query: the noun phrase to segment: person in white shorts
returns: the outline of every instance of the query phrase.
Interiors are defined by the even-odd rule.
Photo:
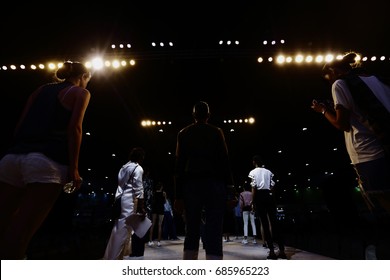
[[[26,252],[31,239],[43,223],[62,191],[64,185],[68,182],[73,181],[73,186],[76,190],[80,188],[82,179],[79,174],[78,165],[80,148],[82,140],[82,125],[84,117],[90,98],[90,93],[86,88],[91,78],[91,73],[82,63],[67,61],[57,70],[56,75],[58,81],[41,86],[30,96],[15,129],[14,144],[5,153],[0,161],[0,259],[22,259],[26,257]]]

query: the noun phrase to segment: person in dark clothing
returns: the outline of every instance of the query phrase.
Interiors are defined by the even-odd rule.
[[[73,183],[72,190],[78,190],[82,182],[79,172],[79,156],[82,139],[82,127],[84,116],[90,100],[90,93],[86,88],[91,78],[91,74],[84,64],[68,61],[56,71],[58,81],[41,86],[31,94],[20,118],[15,130],[14,144],[6,153],[0,162],[0,259],[23,259],[31,239],[45,220],[61,193],[65,184],[69,182]]]
[[[143,259],[144,255],[146,239],[147,239],[147,235],[146,234],[143,238],[138,237],[134,232],[131,237],[131,253],[128,258],[124,258],[127,259]]]
[[[175,171],[175,209],[180,213],[184,213],[184,218],[186,225],[184,246],[183,253],[183,259],[198,259],[202,210],[204,210],[205,221],[204,228],[204,244],[207,260],[214,259],[223,259],[223,249],[222,242],[224,213],[227,201],[228,186],[233,186],[233,181],[230,166],[227,146],[222,129],[208,123],[210,115],[209,107],[206,102],[201,101],[194,105],[193,110],[194,123],[187,126],[180,131],[177,136]]]
[[[164,211],[165,195],[165,191],[163,190],[163,186],[162,182],[158,182],[155,186],[155,189],[153,193],[152,205],[151,209],[152,217],[152,225],[150,229],[148,246],[153,246],[154,244],[153,240],[154,234],[154,230],[157,224],[157,246],[159,247],[161,246],[162,230],[162,226],[164,218]]]
[[[168,197],[167,193],[165,193],[164,211],[163,228],[163,238],[169,240],[178,240],[178,239],[176,231],[176,226],[175,222],[173,209],[171,204],[171,200]]]

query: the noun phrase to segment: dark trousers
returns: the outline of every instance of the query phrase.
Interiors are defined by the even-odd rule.
[[[139,238],[136,234],[132,234],[131,246],[132,252],[130,256],[138,257],[140,256],[144,256],[145,244],[146,243],[145,238],[147,236],[149,236],[148,232],[143,238]]]
[[[164,215],[163,224],[162,235],[164,239],[177,239],[176,231],[176,227],[174,219],[170,211],[164,211]]]
[[[260,219],[263,226],[264,233],[264,237],[267,243],[268,248],[273,251],[274,247],[273,242],[276,241],[279,247],[279,250],[284,251],[285,248],[284,241],[281,231],[280,225],[277,219],[277,211],[275,202],[271,192],[268,190],[256,190],[255,197],[255,202],[256,210],[257,214]],[[269,223],[271,224],[272,231],[272,235],[271,233]]]
[[[184,209],[186,228],[184,246],[184,251],[199,251],[199,245],[202,214],[204,219],[204,227],[203,244],[205,248],[206,255],[223,256],[222,244],[223,226],[223,219],[226,206],[226,185],[222,182],[214,180],[197,180],[187,182],[184,187]]]

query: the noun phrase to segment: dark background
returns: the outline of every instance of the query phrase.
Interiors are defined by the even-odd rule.
[[[367,63],[369,68],[386,74],[388,67],[390,41],[388,37],[390,26],[388,18],[389,1],[373,1],[367,3],[363,1],[267,1],[165,1],[112,1],[100,4],[92,1],[55,3],[51,5],[11,3],[1,15],[0,30],[0,80],[2,85],[0,119],[2,131],[0,151],[4,152],[11,143],[13,128],[28,96],[36,87],[52,79],[50,71],[6,70],[3,66],[46,62],[50,60],[83,60],[95,55],[133,57],[138,61],[135,66],[117,70],[108,69],[95,73],[88,87],[93,95],[84,120],[84,132],[92,134],[84,136],[80,163],[81,173],[85,181],[83,191],[70,197],[62,197],[41,233],[50,232],[49,236],[57,235],[69,223],[75,228],[84,228],[86,236],[100,236],[106,220],[106,208],[116,187],[116,177],[119,169],[127,160],[128,153],[133,146],[143,146],[147,152],[144,168],[150,171],[155,180],[164,182],[169,193],[172,189],[172,173],[176,136],[179,129],[192,122],[191,111],[194,103],[201,100],[209,102],[212,114],[210,122],[223,128],[228,145],[237,188],[243,183],[252,167],[251,157],[255,154],[261,154],[277,179],[279,205],[284,208],[289,221],[295,220],[293,230],[298,228],[297,216],[302,218],[302,225],[323,224],[341,210],[347,216],[357,208],[365,214],[360,199],[353,194],[356,183],[354,173],[345,150],[342,132],[336,130],[319,114],[313,112],[310,107],[313,98],[330,99],[330,87],[320,78],[322,64],[299,65],[293,64],[279,66],[275,63],[257,63],[257,57],[275,57],[278,53],[296,54],[356,51],[366,56],[386,56],[386,61]],[[172,121],[172,125],[163,127],[164,132],[159,132],[160,127],[142,128],[139,123],[144,118]],[[243,118],[255,117],[255,125],[224,124],[225,119]],[[173,48],[152,48],[151,41],[175,42]],[[50,256],[49,249],[43,250],[41,241],[31,257]],[[131,50],[112,51],[111,44],[128,43],[132,45]],[[219,40],[240,40],[239,46],[218,45]],[[311,244],[303,244],[301,239],[291,239],[290,243],[322,251]],[[282,39],[287,43],[263,46],[261,42]],[[331,252],[322,252],[338,257],[342,255],[339,248]],[[359,254],[351,254],[350,258],[362,258]],[[97,257],[91,253],[84,258]],[[81,256],[70,254],[70,259]]]

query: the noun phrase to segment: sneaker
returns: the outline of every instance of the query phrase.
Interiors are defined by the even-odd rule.
[[[153,241],[149,241],[148,244],[149,247],[151,247],[155,244],[154,243]]]
[[[277,256],[277,258],[282,259],[288,259],[286,254],[284,253],[286,252],[279,252]]]
[[[277,260],[278,258],[276,254],[272,251],[270,251],[267,257],[267,259]]]
[[[267,244],[265,243],[263,243],[263,248],[268,248]]]
[[[257,243],[256,239],[253,239],[252,243],[254,244],[258,244]]]
[[[241,243],[245,245],[245,244],[249,244],[248,243],[247,239],[243,239]]]
[[[161,247],[161,244],[158,240],[157,245],[157,247]]]

